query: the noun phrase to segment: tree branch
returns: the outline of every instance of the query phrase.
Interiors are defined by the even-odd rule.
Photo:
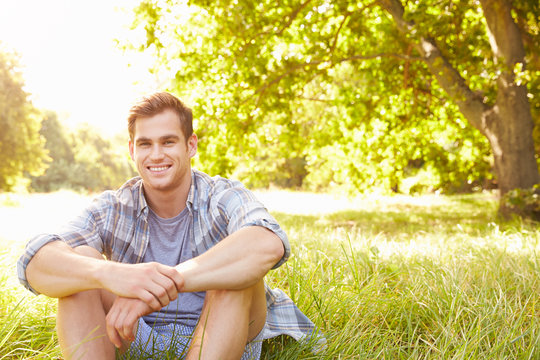
[[[301,4],[301,5],[288,15],[288,20],[275,35],[281,35],[292,23],[296,18],[302,9],[303,10],[311,1],[312,0],[308,0]]]
[[[346,13],[337,30],[334,36],[333,41],[333,42],[329,51],[330,55],[333,54],[334,51],[337,45],[339,35],[343,27],[350,15],[349,13]]]
[[[537,45],[529,32],[530,32],[529,26],[527,22],[526,15],[519,13],[519,9],[512,5],[512,11],[518,12],[517,23],[522,37],[522,41],[524,46],[529,47],[529,50],[527,54],[528,60],[527,64],[539,70],[540,66],[540,51],[538,51],[539,46]]]
[[[394,58],[407,61],[424,61],[424,59],[420,57],[416,57],[402,54],[394,53],[378,53],[380,54],[362,55],[354,55],[332,62],[336,64],[349,61],[362,60],[368,60],[377,59],[381,58],[388,57]]]
[[[403,88],[407,88],[409,80],[409,73],[410,61],[406,61],[404,69],[403,78]],[[413,48],[412,44],[409,44],[408,48],[407,49],[407,56],[410,56],[411,53]]]
[[[504,0],[480,0],[487,24],[490,43],[495,56],[503,61],[508,68],[513,69],[515,63],[524,62],[525,52],[520,32],[518,27],[511,16],[511,6]]]
[[[298,15],[312,0],[308,0],[303,3],[297,8],[292,11],[287,17],[287,22],[284,23],[278,31],[273,33],[274,36],[280,36],[287,28],[291,26],[291,25]],[[246,41],[244,41],[244,45],[242,47],[244,50],[251,45],[254,40],[262,36],[272,34],[274,26],[270,27],[266,27],[268,28],[255,34]]]
[[[489,107],[483,103],[482,98],[468,87],[464,79],[443,55],[434,40],[415,35],[414,28],[414,23],[408,22],[404,19],[404,8],[399,0],[379,0],[380,5],[392,16],[399,30],[403,35],[407,35],[414,40],[413,44],[415,48],[421,55],[428,67],[430,71],[437,80],[439,84],[445,91],[456,103],[466,118],[478,129],[484,133],[485,129],[482,120],[483,116]]]
[[[347,11],[343,13],[344,18],[343,19],[340,24],[335,34],[334,35],[332,45],[330,46],[329,55],[333,54],[334,51],[337,46],[338,38],[341,31],[343,27],[349,18],[352,14],[361,12],[374,6],[378,3],[374,1],[364,6],[363,7],[353,11]]]
[[[260,92],[264,92],[268,88],[273,85],[280,82],[282,79],[300,69],[310,66],[316,66],[321,67],[322,65],[325,69],[329,69],[341,63],[350,61],[365,60],[369,60],[376,59],[384,57],[392,57],[397,58],[403,60],[412,61],[416,60],[421,62],[423,59],[416,57],[411,57],[406,55],[393,53],[379,53],[381,54],[361,55],[355,55],[340,59],[336,60],[323,60],[306,62],[297,64],[288,68],[285,72],[265,84],[257,89],[253,94],[254,95]]]
[[[301,100],[317,102],[330,103],[332,103],[336,100],[334,99],[322,99],[310,97],[301,96],[297,96],[296,98]]]

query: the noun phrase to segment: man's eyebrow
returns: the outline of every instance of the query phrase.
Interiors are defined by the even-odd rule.
[[[163,141],[164,140],[178,140],[181,138],[177,135],[173,134],[168,134],[170,135],[165,135],[160,137],[159,140]]]
[[[169,140],[178,140],[181,138],[177,135],[173,134],[167,134],[167,135],[160,136],[158,140],[160,141]],[[152,139],[147,137],[138,137],[140,138],[136,138],[135,141],[136,143],[152,141]]]
[[[139,137],[135,139],[135,141],[136,143],[149,141],[152,139],[144,137],[143,137]]]

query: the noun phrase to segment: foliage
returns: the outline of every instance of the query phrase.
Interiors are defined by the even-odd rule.
[[[428,0],[418,2],[403,2],[406,9],[407,18],[414,22],[416,31],[423,36],[434,38],[435,42],[440,45],[445,57],[451,64],[466,80],[469,87],[484,99],[484,103],[491,105],[495,103],[497,96],[499,74],[506,70],[504,64],[493,56],[493,50],[486,32],[485,22],[480,4],[476,1],[443,1],[434,6]],[[519,27],[525,51],[525,63],[517,63],[513,69],[516,85],[526,85],[528,89],[528,98],[533,119],[535,123],[533,134],[536,150],[537,163],[540,164],[540,11],[540,4],[536,0],[517,1],[510,1],[512,10],[512,17]]]
[[[72,183],[76,187],[89,189],[94,191],[106,189],[115,189],[121,185],[128,179],[136,175],[135,171],[128,152],[127,141],[127,134],[124,139],[121,135],[111,141],[104,138],[89,126],[82,126],[76,130],[72,137],[75,155],[75,160],[76,168]]]
[[[57,190],[65,187],[69,187],[69,181],[73,169],[71,169],[74,159],[73,153],[69,139],[57,118],[56,113],[49,111],[44,114],[40,133],[46,141],[45,146],[48,151],[49,158],[48,167],[43,175],[36,177],[32,177],[31,184],[31,188],[38,191],[47,192]]]
[[[294,192],[266,194],[269,199],[285,199],[275,216],[288,234],[292,244],[292,257],[285,265],[267,275],[268,283],[285,291],[324,333],[328,341],[327,351],[317,355],[310,354],[310,346],[287,338],[276,338],[264,342],[262,359],[458,359],[537,359],[540,355],[540,311],[538,300],[540,285],[538,280],[540,231],[537,225],[522,222],[500,223],[496,217],[497,201],[489,194],[450,196],[433,196],[360,198],[335,212],[328,210],[329,197],[314,195],[307,212],[287,213],[291,203],[307,199]],[[0,290],[0,323],[0,359],[52,359],[60,356],[54,329],[55,308],[53,302],[24,293],[11,269],[24,244],[0,241]],[[18,251],[2,251],[11,246]]]
[[[40,120],[38,113],[28,98],[28,94],[24,90],[24,84],[16,56],[0,48],[0,153],[3,159],[0,163],[0,191],[10,191],[22,180],[25,173],[37,175],[43,171],[43,162],[46,158],[46,153],[43,148],[43,141],[39,134]]]
[[[69,189],[91,191],[98,191],[117,188],[128,179],[136,175],[131,163],[127,149],[127,142],[120,138],[110,140],[104,138],[94,129],[86,125],[82,125],[77,129],[69,131],[59,122],[55,113],[49,111],[42,123],[41,134],[46,140],[46,146],[51,160],[44,175],[37,177],[32,177],[31,188],[37,191],[46,192],[62,189]]]
[[[172,80],[168,88],[193,105],[201,144],[200,168],[212,173],[232,174],[253,185],[266,185],[271,182],[317,189],[334,185],[363,190],[375,187],[396,191],[440,190],[450,192],[490,187],[493,181],[491,151],[487,140],[466,121],[439,86],[406,37],[400,35],[392,18],[374,1],[286,1],[278,3],[252,0],[220,1],[193,0],[188,7],[171,0],[145,0],[135,9],[134,32],[145,35],[144,39],[125,41],[125,47],[151,53],[157,59],[153,71]],[[435,40],[448,61],[466,80],[468,86],[483,97],[486,104],[494,104],[497,86],[495,79],[501,65],[493,60],[482,11],[478,2],[454,0],[405,2],[406,19],[418,24],[418,32]],[[515,69],[520,81],[528,86],[534,119],[540,119],[539,72],[539,7],[536,1],[514,2],[514,14],[522,32],[527,53],[528,68]],[[430,182],[413,184],[419,171],[429,174]],[[535,130],[536,144],[540,147],[538,125]]]
[[[540,184],[536,184],[533,188],[527,189],[515,189],[510,191],[503,196],[501,200],[504,206],[508,209],[510,213],[530,218],[540,222]]]

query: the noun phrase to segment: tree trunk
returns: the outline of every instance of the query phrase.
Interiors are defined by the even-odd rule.
[[[516,85],[513,69],[517,63],[524,64],[525,53],[519,28],[511,17],[510,6],[505,0],[480,0],[488,27],[490,42],[494,55],[494,59],[501,69],[497,82],[498,90],[495,105],[489,106],[484,103],[481,96],[471,91],[462,77],[443,55],[434,40],[416,36],[414,45],[441,86],[458,106],[465,118],[483,134],[489,141],[493,152],[496,176],[501,196],[514,188],[529,188],[540,182],[540,177],[535,157],[534,141],[532,136],[533,122],[525,85]],[[388,11],[393,18],[400,32],[413,37],[414,24],[404,20],[404,10],[400,0],[380,0],[382,7]],[[500,211],[504,213],[509,210],[501,203]]]
[[[491,126],[494,136],[488,136],[493,149],[500,192],[503,194],[515,188],[529,188],[540,182],[540,178],[535,157],[534,143],[532,133],[534,125],[531,113],[525,85],[516,85],[513,69],[518,64],[525,65],[525,53],[519,28],[512,17],[510,4],[505,0],[480,0],[488,27],[490,42],[495,58],[501,67],[501,75],[497,78],[498,91],[495,105],[493,109],[494,120]],[[495,152],[495,146],[499,147],[500,151]]]

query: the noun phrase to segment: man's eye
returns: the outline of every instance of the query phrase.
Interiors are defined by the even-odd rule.
[[[139,143],[139,146],[142,147],[146,147],[150,145],[150,143],[144,142],[143,143]]]

